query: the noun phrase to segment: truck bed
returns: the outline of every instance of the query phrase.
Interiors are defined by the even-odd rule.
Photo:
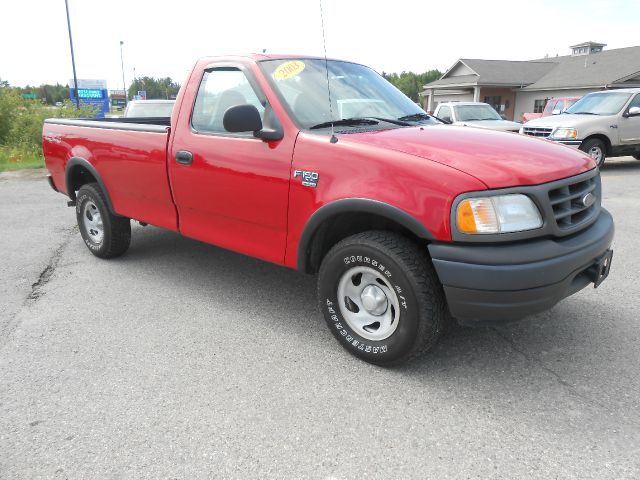
[[[170,128],[170,118],[158,118],[63,119],[46,119],[43,128],[43,149],[47,167],[52,175],[52,180],[56,189],[67,194],[74,200],[74,175],[93,175],[98,183],[102,183],[109,194],[112,208],[115,213],[144,222],[177,231],[177,217],[171,194],[167,171],[166,154]],[[66,169],[68,162],[76,164],[70,173]]]

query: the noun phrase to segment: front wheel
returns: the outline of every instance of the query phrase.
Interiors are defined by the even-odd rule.
[[[408,239],[397,234],[384,231],[370,231],[348,237],[334,246],[323,259],[318,278],[318,295],[320,306],[330,329],[341,345],[351,353],[367,362],[383,365],[390,365],[402,363],[430,349],[437,341],[443,331],[445,319],[445,304],[443,290],[426,252]]]
[[[580,145],[579,149],[584,152],[588,154],[596,163],[600,169],[604,164],[606,156],[606,146],[603,141],[596,138],[587,140]]]
[[[114,215],[109,210],[103,193],[98,184],[92,183],[81,186],[77,194],[76,201],[76,216],[81,235],[86,245],[95,256],[102,258],[112,258],[123,254],[129,248],[131,237],[130,219]]]

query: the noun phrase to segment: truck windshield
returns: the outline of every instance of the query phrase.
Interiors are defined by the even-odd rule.
[[[564,113],[577,114],[606,115],[613,115],[619,113],[629,99],[632,94],[626,93],[606,93],[594,93],[584,96],[569,108]]]
[[[454,106],[457,121],[469,121],[492,120],[502,120],[499,114],[489,105],[458,105]]]
[[[332,122],[341,122],[341,126],[363,128],[363,122],[353,122],[354,119],[381,119],[366,126],[370,128],[395,128],[409,121],[422,124],[439,122],[426,114],[420,107],[382,77],[368,67],[348,62],[330,60],[325,63],[325,59],[311,59],[302,58],[260,61],[260,66],[300,127],[305,128],[329,128]],[[329,79],[331,104],[330,108],[327,86],[327,74]],[[394,124],[385,120],[403,120]]]

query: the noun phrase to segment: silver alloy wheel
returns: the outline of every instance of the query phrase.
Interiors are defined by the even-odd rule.
[[[597,145],[595,145],[589,150],[589,154],[593,160],[598,164],[596,165],[600,165],[601,162],[603,157],[603,152],[601,147]]]
[[[89,240],[96,245],[100,245],[104,237],[104,230],[103,221],[97,206],[91,201],[87,201],[84,206],[82,214],[83,224]]]
[[[352,330],[363,338],[374,341],[381,341],[391,336],[398,327],[400,312],[398,297],[388,282],[379,271],[373,268],[364,266],[358,266],[350,269],[343,274],[338,284],[337,293],[338,302],[342,316]]]

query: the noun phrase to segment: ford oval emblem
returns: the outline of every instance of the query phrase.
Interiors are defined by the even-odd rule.
[[[581,202],[583,206],[587,208],[591,206],[595,203],[596,199],[595,195],[591,193],[587,193],[581,198]]]

